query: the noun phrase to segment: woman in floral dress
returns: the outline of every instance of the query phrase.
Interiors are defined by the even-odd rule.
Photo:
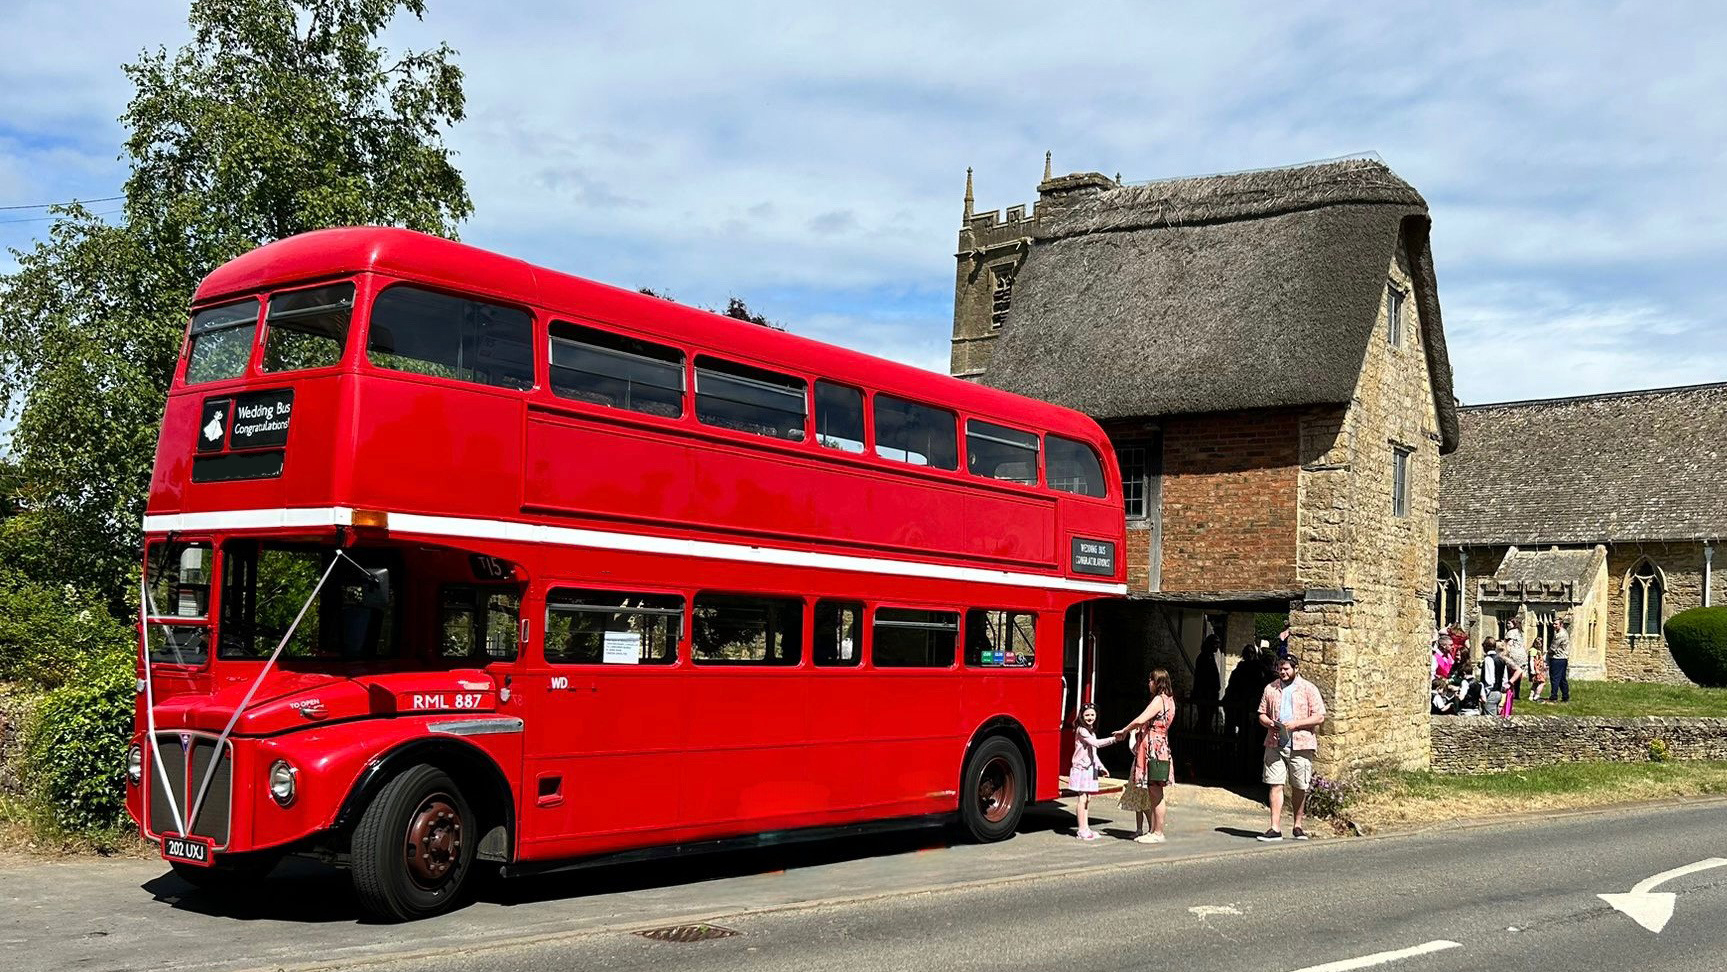
[[[1175,705],[1170,677],[1166,670],[1158,669],[1151,673],[1149,686],[1152,698],[1142,713],[1119,732],[1118,736],[1137,731],[1132,771],[1120,799],[1121,807],[1136,813],[1136,842],[1161,843],[1165,841],[1165,789],[1173,777],[1173,764],[1169,747],[1168,730],[1173,721]]]

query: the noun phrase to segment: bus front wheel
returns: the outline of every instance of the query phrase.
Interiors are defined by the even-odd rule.
[[[1016,831],[1023,813],[1030,789],[1024,757],[1017,745],[1002,736],[991,736],[980,743],[967,759],[960,794],[960,815],[963,826],[972,838],[980,842],[992,842],[1007,838]]]
[[[478,835],[471,808],[453,779],[441,769],[425,764],[414,766],[389,781],[369,804],[354,830],[351,849],[353,883],[363,908],[382,918],[405,921],[427,917],[449,909],[456,903],[472,869]]]

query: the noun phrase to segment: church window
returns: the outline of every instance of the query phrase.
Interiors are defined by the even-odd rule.
[[[1007,264],[992,268],[992,289],[990,322],[992,329],[999,329],[1005,322],[1011,302],[1015,269],[1013,265]]]
[[[1662,609],[1663,587],[1660,572],[1646,559],[1638,565],[1627,578],[1627,626],[1629,636],[1660,637],[1662,628]]]
[[[1448,565],[1441,564],[1439,568],[1435,596],[1435,627],[1442,629],[1461,623],[1461,585],[1458,573]]]
[[[1400,346],[1402,342],[1402,327],[1403,309],[1406,298],[1405,292],[1394,283],[1388,283],[1387,288],[1386,308],[1388,328],[1387,332],[1389,343],[1394,346]]]

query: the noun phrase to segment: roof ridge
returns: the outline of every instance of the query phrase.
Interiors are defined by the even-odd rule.
[[[1637,389],[1548,398],[1516,400],[1457,406],[1460,412],[1582,402],[1715,389],[1727,389],[1727,380],[1697,384],[1670,386],[1646,389]]]

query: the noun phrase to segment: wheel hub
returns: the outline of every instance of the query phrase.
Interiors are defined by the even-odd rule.
[[[453,799],[446,794],[438,793],[426,797],[410,817],[405,836],[405,858],[408,870],[415,882],[423,888],[434,889],[445,881],[461,860],[462,822]]]
[[[979,810],[984,819],[992,823],[999,823],[1008,817],[1015,807],[1018,795],[1017,780],[1012,766],[1005,757],[997,756],[990,759],[981,769],[978,791]]]

